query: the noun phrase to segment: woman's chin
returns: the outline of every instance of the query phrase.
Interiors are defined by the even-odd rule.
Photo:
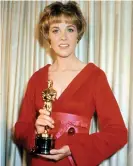
[[[67,53],[62,52],[54,54],[57,56],[55,57],[66,58],[67,58],[73,54],[71,53]]]
[[[68,55],[57,55],[58,57],[63,58],[67,58],[71,55],[66,54]]]

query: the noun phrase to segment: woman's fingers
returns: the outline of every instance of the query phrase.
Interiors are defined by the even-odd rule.
[[[57,161],[63,159],[63,158],[68,156],[72,154],[71,153],[68,145],[63,146],[62,148],[58,149],[53,149],[50,151],[50,155],[40,155],[39,153],[39,156],[49,159]]]
[[[54,120],[49,116],[41,114],[38,116],[38,120],[39,119],[47,120],[53,124],[54,124]]]
[[[40,109],[39,112],[40,114],[44,114],[45,115],[50,116],[50,112],[45,109]]]
[[[54,128],[54,121],[50,116],[50,112],[48,112],[48,111],[44,109],[40,109],[39,112],[40,113],[36,120],[35,124],[37,132],[40,133],[44,132],[44,127],[47,126],[51,128]]]
[[[50,117],[50,112],[44,109],[40,109],[39,112],[41,114],[37,117],[40,118],[45,119],[49,121],[53,124],[54,123],[54,119],[53,121],[52,117]]]
[[[50,154],[54,155],[55,154],[68,154],[66,153],[70,152],[69,146],[67,145],[63,146],[62,148],[58,149],[54,149],[50,150]]]
[[[64,159],[64,154],[60,154],[50,155],[44,155],[38,154],[38,156],[48,159],[56,161],[61,160],[63,157]]]
[[[44,126],[37,126],[36,129],[36,135],[38,133],[39,134],[43,133],[45,130]]]
[[[52,155],[62,154],[63,153],[61,149],[52,149],[50,152],[51,156]]]
[[[49,128],[54,128],[53,122],[52,124],[49,120],[45,119],[40,119],[42,118],[36,120],[36,126],[44,126],[42,127],[47,126],[51,127]]]

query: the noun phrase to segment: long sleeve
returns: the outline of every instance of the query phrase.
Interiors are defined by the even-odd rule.
[[[78,166],[94,166],[99,165],[102,161],[106,159],[116,152],[121,148],[127,143],[127,130],[123,121],[118,105],[110,88],[105,75],[103,71],[100,70],[100,72],[96,82],[94,93],[94,103],[96,111],[98,116],[99,128],[99,132],[91,134],[92,135],[86,134],[77,133],[73,136],[69,136],[64,134],[58,141],[57,143],[61,145],[65,144],[69,145],[73,158]]]
[[[16,143],[28,150],[29,150],[34,146],[35,130],[35,126],[34,128],[35,122],[35,104],[34,100],[35,96],[34,91],[35,93],[34,83],[34,79],[35,78],[31,77],[30,81],[29,81],[25,95],[23,99],[22,103],[18,120],[15,125],[15,139]]]

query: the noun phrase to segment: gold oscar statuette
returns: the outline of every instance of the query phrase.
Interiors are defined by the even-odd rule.
[[[38,134],[36,136],[35,142],[35,146],[33,150],[32,149],[32,153],[44,154],[47,155],[45,154],[50,154],[50,150],[54,148],[55,140],[53,134],[49,133],[50,129],[49,126],[45,126],[45,128],[44,133]],[[52,111],[52,105],[53,101],[55,101],[57,93],[56,90],[53,89],[53,82],[52,80],[48,80],[48,88],[43,91],[42,94],[42,98],[44,102],[44,106],[43,108],[51,113]]]

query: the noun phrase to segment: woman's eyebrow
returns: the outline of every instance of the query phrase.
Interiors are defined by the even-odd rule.
[[[60,28],[57,26],[54,26],[50,27],[50,29],[56,28]]]
[[[58,28],[59,30],[60,27],[56,25],[51,26],[53,25],[51,25],[50,29],[52,30],[53,29],[57,29]],[[76,28],[76,26],[72,24],[70,24],[65,27],[71,27]]]
[[[55,29],[59,29],[59,27],[58,26],[54,26],[49,28],[51,29],[49,30]]]
[[[71,24],[66,27],[71,27],[76,28],[76,26],[72,24]]]

